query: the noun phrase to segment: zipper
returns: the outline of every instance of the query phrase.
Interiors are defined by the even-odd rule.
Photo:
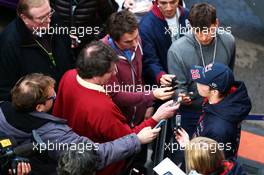
[[[136,80],[135,79],[136,71],[132,63],[133,62],[131,62],[127,59],[126,61],[129,63],[131,72],[132,80],[134,88],[136,88]],[[130,123],[131,123],[131,127],[134,128],[135,127],[134,123],[136,118],[136,114],[137,108],[138,107],[134,106],[134,109],[132,117]]]

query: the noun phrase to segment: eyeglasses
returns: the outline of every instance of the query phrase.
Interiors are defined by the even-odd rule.
[[[47,15],[44,17],[35,18],[41,21],[40,22],[42,25],[46,20],[47,22],[47,19],[51,18],[55,12],[55,11],[52,7],[51,10],[48,15]]]
[[[53,102],[56,98],[56,93],[54,93],[54,95],[50,97],[47,98],[46,101],[51,100],[53,100]]]

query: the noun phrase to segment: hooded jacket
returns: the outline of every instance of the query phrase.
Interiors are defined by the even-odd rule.
[[[155,84],[159,84],[159,81],[162,75],[168,73],[167,64],[167,53],[172,43],[170,33],[168,24],[158,7],[156,2],[155,2],[152,10],[145,15],[142,19],[139,25],[139,30],[142,41],[143,51],[143,75],[145,79],[146,83]],[[179,19],[179,23],[180,27],[186,27],[188,15],[188,10],[182,6],[178,6],[178,11],[180,12]]]
[[[170,74],[175,74],[177,78],[178,87],[176,91],[177,93],[182,92],[194,92],[193,100],[191,105],[181,105],[180,109],[184,111],[201,111],[203,100],[201,96],[199,95],[197,90],[196,85],[192,80],[190,74],[190,70],[193,65],[203,66],[202,58],[201,55],[199,45],[194,36],[194,34],[186,33],[185,35],[174,42],[171,46],[168,52],[168,70]],[[216,56],[214,62],[222,63],[228,66],[232,71],[234,66],[235,60],[235,41],[234,37],[230,33],[223,31],[218,31],[216,34],[216,38],[208,45],[202,46],[203,56],[204,56],[205,66],[213,62],[214,48],[216,42]]]
[[[106,87],[113,87],[111,88],[106,88],[107,91],[111,96],[113,100],[117,105],[122,112],[124,116],[126,116],[128,122],[132,127],[141,123],[144,118],[145,113],[147,108],[153,105],[155,99],[152,91],[145,87],[142,78],[142,51],[141,42],[139,42],[137,47],[134,53],[134,58],[130,61],[116,49],[110,44],[109,39],[109,34],[101,40],[106,44],[113,48],[120,58],[116,64],[116,73],[108,82]]]
[[[63,148],[59,149],[59,144],[64,143],[62,144],[74,145],[78,148],[83,148],[81,144],[87,143],[86,145],[87,149],[90,143],[99,149],[95,149],[98,155],[99,161],[96,167],[98,171],[99,170],[110,164],[126,158],[140,151],[140,142],[135,134],[131,134],[115,140],[114,141],[100,144],[96,144],[86,137],[80,136],[75,133],[67,124],[66,126],[66,121],[55,117],[46,113],[40,112],[24,113],[18,112],[15,110],[10,102],[2,102],[0,105],[0,132],[5,133],[14,138],[19,145],[29,143],[32,141],[32,130],[36,130],[37,133],[43,141],[48,148],[48,152],[42,156],[33,155],[32,157],[29,157],[32,169],[32,174],[43,175],[54,175],[58,173],[56,173],[57,161],[61,153],[65,150],[63,145]],[[35,150],[35,147],[32,149]]]
[[[199,120],[196,133],[193,135],[197,136],[201,136],[210,138],[216,140],[219,144],[224,145],[224,149],[226,159],[235,158],[238,150],[240,138],[241,122],[246,118],[249,113],[251,109],[251,102],[249,97],[244,82],[235,82],[234,86],[232,87],[230,92],[223,100],[216,104],[210,104],[206,101],[203,107],[203,114]]]

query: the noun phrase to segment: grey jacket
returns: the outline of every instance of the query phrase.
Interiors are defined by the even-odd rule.
[[[56,168],[58,159],[60,154],[64,151],[63,148],[59,147],[59,143],[72,144],[76,144],[85,142],[89,144],[89,143],[94,145],[99,158],[99,162],[97,168],[98,170],[110,164],[126,158],[140,151],[140,143],[138,138],[135,134],[131,134],[115,140],[114,141],[100,144],[96,144],[87,138],[80,136],[73,132],[71,128],[66,125],[64,121],[46,113],[41,113],[35,112],[29,114],[35,117],[50,120],[45,124],[36,130],[39,135],[46,145],[47,146],[52,143],[55,147],[57,143],[58,147],[53,150],[52,146],[48,152],[49,156],[41,157],[34,157],[30,158],[33,174],[41,174],[45,175],[49,174],[56,174]],[[22,144],[31,142],[32,138],[32,134],[24,132],[15,128],[8,123],[5,117],[1,108],[0,109],[0,131],[5,133],[13,137],[18,143]]]
[[[194,111],[201,110],[202,99],[199,95],[197,91],[196,84],[192,81],[190,73],[190,69],[192,65],[196,65],[203,66],[202,59],[198,42],[195,39],[193,34],[189,33],[174,42],[171,46],[168,52],[168,70],[170,74],[175,74],[177,78],[178,84],[179,82],[179,87],[176,91],[177,93],[182,92],[194,92],[194,98],[192,105],[188,106],[181,105],[181,109],[189,111]],[[215,62],[223,63],[229,66],[233,70],[234,65],[235,61],[235,50],[236,50],[234,37],[229,33],[221,31],[221,33],[217,33],[217,42]],[[213,56],[215,44],[215,39],[212,43],[206,46],[202,46],[202,49],[204,57],[205,65],[207,65],[213,61]]]

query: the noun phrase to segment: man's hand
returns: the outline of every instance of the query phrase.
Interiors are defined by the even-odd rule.
[[[17,175],[28,175],[30,173],[31,169],[31,167],[29,163],[21,162],[19,164],[18,162],[16,173],[17,171]],[[12,170],[9,170],[9,175],[13,175]]]
[[[77,48],[81,42],[78,38],[77,36],[73,35],[69,35],[71,39],[71,48]]]
[[[179,129],[173,133],[176,135],[176,139],[182,148],[185,148],[186,146],[189,142],[189,136],[187,132],[182,128],[180,129]]]
[[[152,118],[152,116],[154,112],[154,107],[148,107],[146,110],[145,115],[145,119],[149,119],[151,116]]]
[[[156,99],[163,100],[167,100],[171,98],[172,98],[173,95],[175,95],[175,91],[172,90],[172,87],[167,87],[163,88],[160,88],[153,90],[153,94]]]
[[[146,144],[151,142],[157,137],[159,132],[160,132],[161,128],[151,129],[151,127],[146,127],[142,129],[137,135],[139,139],[141,144]]]
[[[175,75],[169,74],[165,74],[161,76],[163,77],[160,78],[160,84],[164,86],[170,86],[173,78],[175,77]]]
[[[175,113],[178,108],[179,108],[180,104],[175,105],[171,105],[173,104],[173,100],[171,100],[163,104],[159,107],[155,113],[152,118],[156,121],[158,122],[163,119],[167,119],[173,116],[174,116]]]
[[[186,95],[186,93],[179,93],[179,95],[177,96],[182,97],[182,103],[184,103],[186,105],[191,105],[192,103],[191,99],[189,95]]]

